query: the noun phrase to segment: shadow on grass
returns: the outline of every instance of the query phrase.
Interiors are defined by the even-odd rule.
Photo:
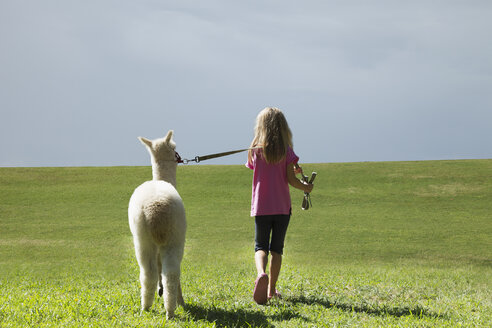
[[[333,308],[340,309],[349,312],[366,313],[371,315],[400,317],[410,315],[421,318],[425,317],[432,318],[445,318],[445,316],[428,310],[420,306],[410,307],[389,307],[375,308],[367,304],[354,305],[354,304],[341,303],[336,301],[331,301],[325,298],[320,298],[312,296],[307,297],[303,296],[296,296],[287,298],[286,301],[294,305],[300,303],[308,305],[320,305],[328,309]]]
[[[215,307],[206,308],[196,304],[186,304],[185,310],[189,315],[191,319],[195,321],[204,320],[213,323],[218,327],[276,327],[269,322],[269,319],[275,321],[288,320],[294,318],[302,318],[300,315],[289,309],[284,309],[278,313],[270,315],[266,315],[260,311],[250,311],[242,309],[227,310]]]

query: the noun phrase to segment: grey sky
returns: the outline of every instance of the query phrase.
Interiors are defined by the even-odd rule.
[[[160,138],[170,129],[174,129],[179,153],[187,158],[249,146],[257,113],[266,106],[277,106],[285,112],[294,135],[294,147],[302,162],[331,162],[492,158],[492,1],[486,1],[199,1],[70,1],[0,0],[0,166],[61,166],[150,165],[148,154],[136,137]],[[207,162],[211,164],[239,164],[245,162],[245,153]]]

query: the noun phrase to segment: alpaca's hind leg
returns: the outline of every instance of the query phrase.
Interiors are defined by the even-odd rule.
[[[137,250],[136,248],[137,258],[140,268],[141,298],[141,306],[142,310],[148,310],[152,306],[157,285],[159,278],[159,270],[157,264],[157,248],[153,245],[147,245],[147,247],[140,247]]]
[[[162,269],[164,292],[164,303],[166,310],[166,314],[167,318],[171,318],[174,316],[174,312],[178,303],[184,303],[182,298],[180,284],[180,265],[182,257],[182,251],[174,249],[169,249],[161,254],[163,266]]]
[[[170,318],[174,317],[174,313],[177,306],[178,295],[177,284],[179,280],[178,273],[170,272],[166,272],[163,277],[164,287],[164,303],[166,310],[166,318]]]

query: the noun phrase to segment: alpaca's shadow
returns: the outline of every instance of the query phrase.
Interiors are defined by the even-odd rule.
[[[206,308],[196,304],[185,304],[185,310],[193,320],[204,320],[215,323],[215,327],[246,327],[250,326],[255,327],[257,326],[262,327],[276,327],[269,322],[269,319],[275,321],[285,320],[302,317],[290,310],[284,311],[278,314],[266,315],[260,311],[250,311],[242,309],[227,310],[215,307]]]
[[[378,316],[388,316],[400,317],[410,315],[418,317],[439,318],[444,318],[443,315],[430,311],[418,305],[414,307],[390,307],[374,308],[367,304],[358,304],[360,305],[351,304],[335,301],[331,301],[326,298],[322,298],[311,296],[295,296],[286,299],[286,301],[294,305],[300,303],[308,305],[320,305],[328,309],[333,308],[340,309],[349,312],[365,313]]]

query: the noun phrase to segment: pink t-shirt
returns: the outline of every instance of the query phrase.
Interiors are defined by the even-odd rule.
[[[251,216],[290,214],[291,206],[291,202],[286,169],[288,164],[298,162],[299,158],[294,152],[292,148],[289,147],[285,158],[280,162],[273,164],[266,163],[262,156],[262,149],[253,150],[252,163],[247,162],[246,167],[254,170],[252,189]]]

